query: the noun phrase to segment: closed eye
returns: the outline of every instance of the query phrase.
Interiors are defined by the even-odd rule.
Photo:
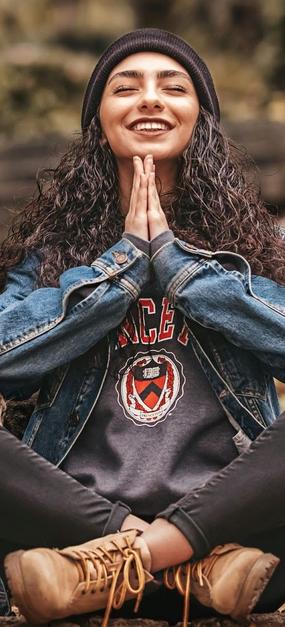
[[[118,93],[128,91],[136,91],[136,88],[131,87],[127,86],[121,86],[117,88],[112,92],[114,93]]]
[[[184,87],[180,86],[176,85],[178,86],[168,86],[163,89],[165,89],[169,90],[178,91],[186,93],[186,89]]]
[[[113,91],[114,94],[128,91],[138,91],[138,88],[136,88],[129,86],[122,86],[115,88]],[[183,86],[176,85],[172,86],[166,86],[163,88],[164,90],[173,91],[178,91],[184,93],[188,92],[187,91]]]

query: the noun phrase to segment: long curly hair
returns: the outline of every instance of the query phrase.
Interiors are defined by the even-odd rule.
[[[5,286],[7,271],[29,254],[36,252],[40,258],[38,286],[57,286],[60,273],[69,268],[80,265],[89,265],[94,259],[120,239],[124,225],[120,209],[119,180],[115,158],[108,144],[100,142],[102,134],[99,117],[96,113],[86,132],[72,142],[56,169],[44,170],[38,180],[38,193],[16,219],[2,245],[0,253],[0,289]],[[230,250],[244,256],[251,265],[253,273],[266,276],[281,283],[285,283],[285,249],[276,218],[270,214],[262,202],[253,164],[245,153],[228,140],[218,122],[205,110],[201,109],[190,143],[179,160],[176,185],[172,192],[161,196],[170,227],[176,236],[200,248],[215,250]]]

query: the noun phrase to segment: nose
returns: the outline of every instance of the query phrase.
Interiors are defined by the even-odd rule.
[[[164,105],[162,100],[161,95],[153,84],[149,83],[143,91],[139,105],[139,109],[144,111],[147,110],[158,110],[160,111],[164,109]]]

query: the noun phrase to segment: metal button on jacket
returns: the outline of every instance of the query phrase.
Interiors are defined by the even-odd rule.
[[[112,253],[114,257],[116,262],[120,265],[125,263],[128,259],[128,257],[126,253],[124,252],[115,251]]]

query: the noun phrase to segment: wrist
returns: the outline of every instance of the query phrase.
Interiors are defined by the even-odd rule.
[[[162,569],[179,564],[190,559],[193,554],[193,550],[188,540],[180,530],[174,525],[166,520],[161,518],[156,518],[143,533],[141,537],[146,542],[151,554],[152,572],[155,572]]]
[[[124,520],[121,526],[120,531],[123,531],[132,529],[136,529],[143,532],[151,525],[133,514],[128,514]]]
[[[149,241],[142,238],[127,231],[124,231],[123,235],[123,239],[124,238],[128,240],[137,248],[143,252],[149,257],[150,255],[150,243]]]
[[[150,241],[150,254],[151,258],[163,247],[167,244],[174,241],[175,238],[172,230],[168,229],[167,229],[155,237]]]

